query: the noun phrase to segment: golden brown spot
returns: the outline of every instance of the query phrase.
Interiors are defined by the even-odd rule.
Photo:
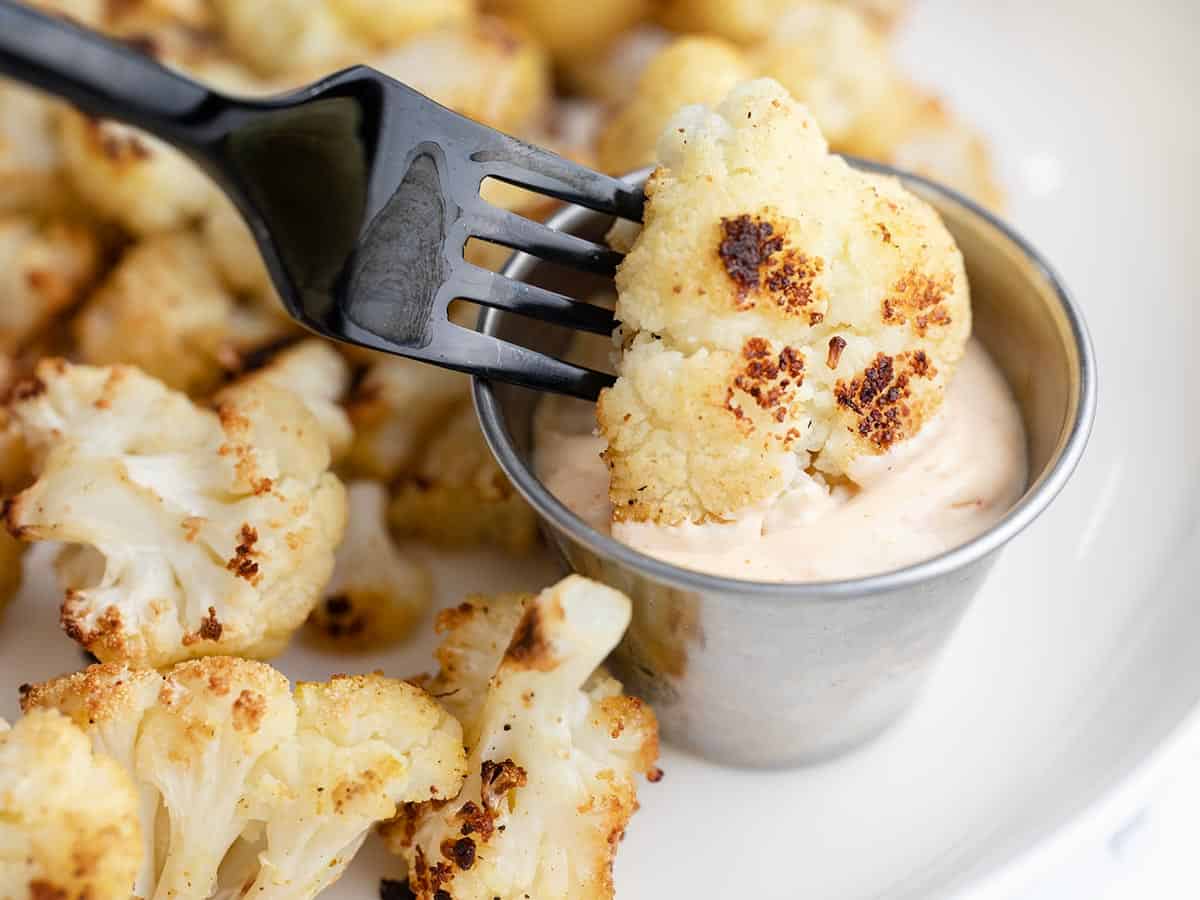
[[[257,731],[266,712],[267,700],[261,693],[249,690],[243,690],[235,701],[232,708],[232,718],[235,729],[239,731],[253,732]]]
[[[481,765],[481,800],[486,811],[493,813],[498,810],[501,799],[513,790],[525,786],[527,782],[527,772],[509,757],[500,762],[484,760]]]
[[[863,372],[847,382],[839,380],[835,387],[835,397],[839,405],[855,414],[858,434],[882,451],[911,435],[920,424],[920,418],[910,403],[912,396],[911,379],[915,377],[932,378],[936,373],[923,350],[910,354],[900,354],[892,358],[880,352]]]
[[[185,534],[185,540],[190,543],[195,541],[200,531],[206,523],[206,518],[195,516],[184,517],[182,524]]]
[[[29,900],[67,900],[69,895],[67,891],[41,879],[36,879],[29,882]]]
[[[886,324],[897,325],[910,324],[917,335],[924,336],[930,326],[942,327],[952,322],[945,302],[954,289],[954,273],[947,272],[935,277],[913,270],[904,275],[893,285],[891,293],[882,300],[882,319]]]
[[[832,370],[837,368],[843,351],[847,345],[846,341],[841,337],[836,335],[830,338],[828,346],[827,363],[827,367]]]
[[[657,783],[661,782],[664,776],[664,773],[662,769],[658,767],[654,767],[647,772],[646,775],[647,780],[651,783]]]
[[[261,579],[259,564],[252,558],[258,554],[254,551],[254,546],[258,539],[257,529],[245,522],[241,527],[239,536],[240,542],[236,548],[234,556],[227,562],[226,568],[237,576],[244,579],[253,585],[257,585]]]
[[[735,402],[735,390],[750,396],[759,408],[770,413],[778,421],[783,422],[797,390],[804,382],[805,362],[803,354],[794,348],[785,346],[776,354],[768,341],[760,337],[752,337],[743,345],[742,354],[745,363],[741,370],[735,372],[731,386],[726,390],[725,408],[740,420],[744,418],[744,412],[739,404]]]
[[[883,243],[888,244],[893,244],[891,232],[884,222],[877,223],[877,227],[880,233]]]

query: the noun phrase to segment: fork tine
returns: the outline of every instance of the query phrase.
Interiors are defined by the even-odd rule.
[[[514,213],[480,202],[466,216],[468,233],[474,237],[488,240],[517,250],[521,250],[543,259],[600,275],[612,276],[624,256],[603,245],[552,229]]]
[[[615,383],[615,376],[569,363],[516,344],[445,321],[443,334],[449,351],[456,357],[470,361],[469,366],[459,365],[448,355],[441,363],[482,377],[595,401],[601,390]]]
[[[472,300],[487,306],[596,334],[610,335],[615,327],[615,318],[610,310],[532,285],[471,265],[464,265],[456,273],[448,288],[454,296]]]
[[[545,149],[530,145],[506,135],[496,134],[487,147],[473,152],[470,159],[480,165],[486,175],[604,213],[641,222],[644,204],[644,196],[641,188],[589,169]]]

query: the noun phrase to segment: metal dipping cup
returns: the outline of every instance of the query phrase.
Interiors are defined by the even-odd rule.
[[[949,552],[899,570],[859,578],[816,583],[760,583],[699,573],[661,562],[592,529],[561,504],[536,477],[532,467],[531,424],[538,393],[475,379],[474,397],[483,432],[502,469],[539,516],[547,536],[573,570],[626,592],[633,600],[633,622],[609,663],[629,692],[652,702],[666,738],[713,761],[739,766],[782,767],[822,761],[855,748],[887,729],[913,704],[928,673],[1003,547],[1044,511],[1069,478],[1084,450],[1096,408],[1096,361],[1080,311],[1039,253],[1004,224],[965,198],[937,184],[877,164],[850,160],[858,168],[894,175],[937,209],[964,254],[972,295],[974,329],[1006,377],[1018,402],[1027,436],[1031,483],[1020,500],[988,531]],[[498,310],[486,310],[480,318],[482,331],[560,356],[570,336],[567,331]],[[518,253],[508,264],[504,274],[583,298],[605,284]],[[549,219],[551,227],[595,239],[603,237],[612,219],[570,206]]]

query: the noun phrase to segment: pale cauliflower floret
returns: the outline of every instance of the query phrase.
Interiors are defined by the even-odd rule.
[[[751,77],[752,71],[740,50],[720,39],[695,36],[677,38],[657,54],[647,65],[626,105],[615,114],[600,134],[597,147],[598,163],[603,170],[616,174],[624,174],[654,162],[656,143],[670,119],[681,107],[691,104],[715,105],[722,100],[735,85]]]
[[[157,672],[148,669],[140,670],[117,664],[94,665],[88,669],[29,689],[22,694],[22,707],[30,716],[40,709],[55,709],[66,715],[89,736],[96,752],[110,757],[132,776],[137,796],[137,818],[142,823],[140,861],[133,887],[135,897],[152,897],[157,874],[154,827],[161,801],[158,789],[138,774],[135,753],[140,726],[145,712],[158,702],[163,679]]]
[[[263,75],[274,76],[289,70],[331,69],[366,52],[366,45],[354,37],[326,0],[256,0],[250,4],[242,0],[215,0],[213,7],[220,28],[226,41],[241,58]]]
[[[52,209],[62,205],[66,198],[60,170],[61,160],[56,124],[57,112],[55,102],[45,95],[7,81],[0,81],[0,212]]]
[[[641,701],[622,695],[619,683],[597,668],[630,622],[630,603],[623,594],[574,575],[536,597],[476,598],[448,614],[448,631],[441,657],[453,665],[430,686],[438,694],[453,691],[469,745],[468,778],[459,796],[449,803],[406,808],[402,817],[387,827],[388,843],[407,858],[411,889],[422,900],[437,898],[605,898],[613,896],[612,866],[619,840],[637,805],[635,777],[652,773],[658,745],[654,714]]]
[[[269,272],[247,224],[233,203],[222,196],[211,205],[204,220],[202,235],[213,265],[226,286],[235,293],[251,295],[257,298],[270,298],[281,314],[283,310],[275,296],[275,290]]]
[[[589,52],[558,61],[563,75],[572,92],[614,106],[628,101],[636,92],[639,80],[648,65],[672,39],[672,33],[651,23],[645,23],[624,32],[605,44],[594,46]]]
[[[244,895],[269,900],[308,900],[339,878],[375,824],[393,815],[398,804],[452,796],[460,789],[467,771],[460,725],[419,688],[397,680],[371,675],[354,677],[336,676],[328,684],[302,683],[297,685],[298,726],[295,740],[279,748],[266,763],[266,771],[258,778],[258,796],[268,805],[258,876]]]
[[[58,360],[42,360],[35,381],[20,386],[11,410],[39,461],[37,482],[9,502],[7,526],[24,540],[52,540],[95,548],[104,565],[73,565],[61,617],[66,632],[102,659],[160,666],[184,658],[222,653],[268,656],[279,651],[306,618],[332,571],[333,553],[344,528],[345,502],[342,484],[327,469],[330,453],[318,425],[295,395],[262,384],[229,391],[216,412],[200,408],[134,368],[74,366]]]
[[[482,17],[473,26],[433,31],[417,36],[389,52],[369,59],[371,65],[463,115],[509,133],[521,132],[536,122],[545,112],[551,100],[550,63],[541,47],[520,30],[499,19]]]
[[[424,615],[432,600],[433,582],[427,565],[401,551],[388,534],[386,520],[388,496],[384,484],[372,481],[358,481],[349,483],[347,491],[348,511],[346,534],[337,552],[334,572],[322,600],[309,616],[309,631],[334,646],[362,649],[391,645],[405,639]]]
[[[426,445],[454,408],[469,401],[470,379],[464,374],[400,357],[377,354],[354,393],[348,407],[354,430],[354,440],[349,459],[355,471],[372,477],[390,480],[417,463]]]
[[[516,554],[529,552],[537,542],[537,522],[533,512],[500,470],[479,429],[473,406],[460,407],[442,432],[432,439],[418,465],[397,481],[389,511],[389,520],[393,529],[402,535],[419,537],[440,545],[454,547],[491,544]]]
[[[774,25],[768,39],[752,52],[751,58],[759,74],[778,80],[798,102],[805,104],[830,144],[838,150],[852,141],[857,132],[870,129],[877,110],[892,100],[893,86],[898,77],[883,36],[872,27],[862,15],[849,8],[828,2],[810,2],[794,7]]]
[[[805,0],[662,0],[657,11],[659,20],[675,31],[710,34],[740,43],[749,43],[766,38],[784,13],[791,8],[802,4]]]
[[[475,0],[326,0],[334,13],[356,37],[369,43],[383,45],[400,43],[426,31],[469,24],[475,14]]]
[[[858,172],[829,153],[815,123],[775,82],[764,79],[737,87],[716,113],[689,107],[664,131],[660,165],[648,183],[645,225],[616,277],[625,348],[616,385],[602,396],[596,411],[607,448],[614,519],[671,524],[729,519],[752,505],[774,501],[810,465],[831,476],[842,476],[857,454],[880,454],[916,432],[940,405],[944,388],[965,348],[970,329],[969,293],[961,255],[934,211],[892,181]]]
[[[65,717],[52,710],[40,710],[18,721],[12,730],[0,719],[0,897],[12,900],[127,900],[140,861],[141,841],[134,789],[127,774],[112,760],[93,750],[86,736]]]
[[[198,237],[189,231],[152,235],[131,246],[84,305],[72,324],[82,360],[92,364],[130,363],[175,389],[191,393],[207,393],[224,375],[222,350],[234,302],[211,269],[207,252]]]
[[[352,446],[354,431],[348,415],[341,404],[350,386],[351,376],[349,365],[329,342],[311,337],[274,354],[262,367],[240,377],[234,386],[233,391],[256,385],[268,385],[278,389],[291,391],[307,408],[319,425],[335,462],[344,457]],[[228,393],[228,389],[218,395],[218,400]]]
[[[146,133],[112,121],[95,119],[66,107],[60,115],[60,132],[65,169],[75,188],[86,203],[100,215],[139,235],[178,228],[199,219],[219,190],[200,169],[178,151]]]
[[[867,134],[848,147],[848,151],[883,159],[899,168],[925,176],[957,190],[990,208],[1001,209],[1004,205],[1004,192],[999,183],[986,139],[954,113],[942,100],[912,85],[903,84],[894,90],[894,98],[884,117],[887,121],[884,125],[867,129]]]
[[[650,10],[651,0],[592,0],[588,2],[563,3],[559,0],[490,0],[489,9],[516,20],[529,29],[534,38],[545,47],[557,61],[564,61],[593,52],[645,18]]]
[[[109,753],[132,775],[142,794],[139,816],[149,843],[133,896],[153,900],[186,897],[241,896],[254,884],[252,896],[306,900],[340,876],[372,824],[392,814],[399,803],[454,795],[463,783],[465,757],[459,725],[418,688],[380,676],[336,677],[328,684],[299,684],[293,700],[287,680],[267,665],[234,657],[211,657],[179,664],[165,674],[105,664],[28,689],[21,702],[29,719],[49,708],[64,711],[90,736],[97,751]],[[128,897],[134,869],[129,870],[122,897]]]
[[[100,262],[100,246],[95,234],[85,226],[71,221],[56,219],[43,220],[24,214],[0,215],[0,353],[11,353],[51,323],[55,316],[78,301],[97,274]]]

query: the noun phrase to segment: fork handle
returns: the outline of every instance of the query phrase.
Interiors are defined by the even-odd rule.
[[[62,19],[51,17],[9,0],[0,0],[0,73],[63,98],[90,115],[115,119],[149,132],[187,150],[198,150],[187,124],[210,116],[212,105],[221,99],[208,89],[173,72],[136,51]]]

